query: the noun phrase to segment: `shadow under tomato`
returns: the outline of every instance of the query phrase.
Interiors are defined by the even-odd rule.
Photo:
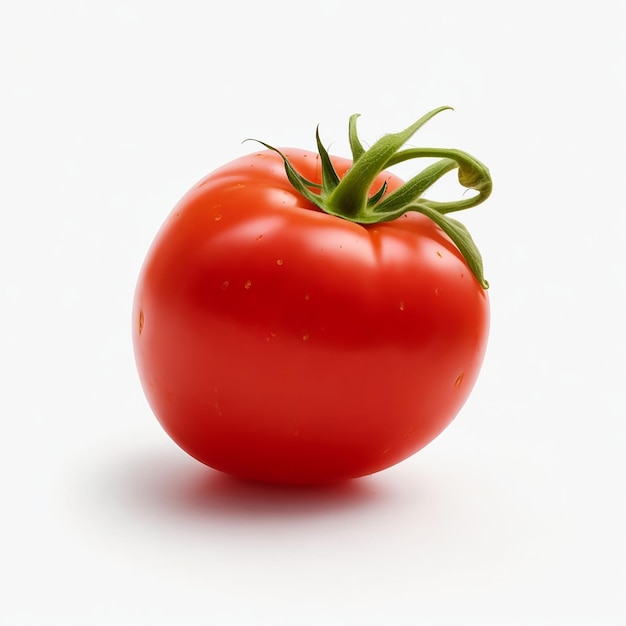
[[[126,509],[130,508],[151,514],[218,517],[234,519],[263,516],[277,516],[282,517],[326,514],[375,504],[385,497],[385,493],[380,484],[373,476],[329,485],[315,486],[286,486],[242,480],[211,469],[175,451],[171,453],[161,453],[141,458],[119,459],[113,468],[101,468],[100,477],[102,490],[110,505]]]

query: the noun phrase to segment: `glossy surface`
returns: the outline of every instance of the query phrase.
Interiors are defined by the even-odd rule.
[[[207,176],[189,191],[165,222],[150,249],[138,281],[133,312],[133,339],[138,369],[146,396],[160,423],[178,445],[204,464],[242,477],[286,483],[320,483],[367,475],[400,462],[427,444],[451,422],[469,395],[482,362],[488,332],[489,298],[468,269],[457,249],[433,222],[418,214],[409,214],[395,221],[366,227],[322,213],[298,194],[286,179],[282,161],[275,153],[263,151],[237,159]],[[284,151],[299,171],[312,181],[320,174],[317,154],[288,148]],[[403,182],[389,173],[377,181],[374,190],[386,179],[391,191]],[[340,175],[351,162],[333,159]]]

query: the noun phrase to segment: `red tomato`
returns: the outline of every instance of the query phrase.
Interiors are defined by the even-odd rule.
[[[412,211],[392,221],[364,225],[322,212],[289,183],[281,155],[269,149],[240,158],[218,169],[194,186],[173,210],[152,244],[139,278],[134,302],[133,337],[137,366],[147,399],[164,429],[181,448],[206,465],[248,479],[296,484],[325,483],[374,473],[406,459],[437,436],[458,413],[476,381],[487,341],[489,310],[487,293],[452,240],[427,216]],[[320,182],[320,155],[302,150],[284,149],[283,154],[308,181]],[[387,195],[403,184],[397,177],[385,171],[376,177],[372,190],[387,182]],[[350,159],[331,158],[340,179],[351,166]]]

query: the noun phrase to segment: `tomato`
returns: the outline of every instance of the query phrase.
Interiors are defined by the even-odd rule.
[[[205,177],[186,194],[165,221],[149,251],[138,280],[133,310],[133,341],[138,372],[150,406],[168,435],[187,453],[208,466],[247,479],[296,484],[326,483],[371,474],[400,462],[427,444],[451,422],[466,400],[478,376],[487,341],[490,303],[480,272],[473,272],[458,245],[428,215],[413,209],[391,219],[365,224],[322,211],[310,195],[324,196],[322,179],[331,163],[338,182],[344,181],[361,156],[358,140],[352,136],[355,159],[337,158],[300,149],[262,150],[232,161]],[[403,188],[403,181],[388,171],[378,171],[367,178],[367,198],[383,190],[378,202]],[[301,184],[292,184],[295,171]]]

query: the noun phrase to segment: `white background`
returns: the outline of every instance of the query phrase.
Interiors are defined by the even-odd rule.
[[[0,7],[0,503],[0,622],[11,625],[180,624],[303,626],[433,625],[616,625],[626,623],[625,478],[625,225],[626,72],[623,24],[618,1],[435,2],[358,0],[189,2],[181,1],[7,1]],[[235,483],[192,461],[166,437],[147,406],[136,375],[130,342],[130,308],[137,272],[155,232],[179,197],[198,179],[219,165],[252,150],[245,137],[313,149],[315,124],[333,153],[347,155],[346,131],[349,114],[359,112],[364,141],[402,129],[429,109],[446,103],[456,108],[429,123],[415,143],[450,145],[470,151],[490,166],[496,186],[491,200],[462,217],[482,250],[494,314],[488,354],[477,388],[456,421],[429,447],[393,469],[337,488],[292,490]]]

